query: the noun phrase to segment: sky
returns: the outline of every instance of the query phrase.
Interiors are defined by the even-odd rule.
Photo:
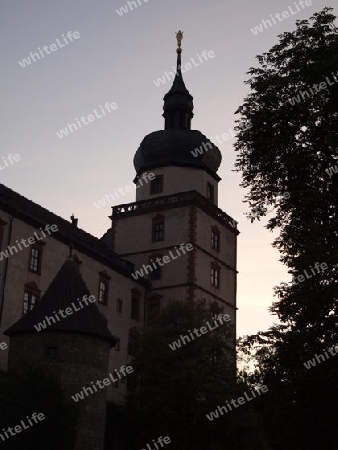
[[[257,66],[256,55],[266,52],[276,43],[278,34],[295,29],[296,20],[307,19],[327,6],[333,6],[333,0],[309,0],[301,6],[298,0],[235,0],[135,0],[135,4],[122,0],[31,0],[27,2],[12,0],[0,5],[1,103],[0,165],[8,164],[0,173],[0,182],[44,207],[68,220],[73,212],[79,220],[79,227],[100,238],[110,226],[111,205],[135,201],[135,192],[128,193],[114,203],[98,209],[93,203],[120,187],[125,188],[134,178],[133,157],[145,135],[165,127],[162,116],[163,96],[171,88],[172,81],[158,82],[176,63],[176,33],[180,28],[184,33],[182,44],[182,64],[200,61],[198,57],[205,50],[214,52],[214,57],[207,57],[184,74],[185,84],[194,98],[194,118],[191,126],[211,138],[231,132],[238,117],[235,112],[249,92],[244,82],[248,77],[247,72],[251,66]],[[291,282],[291,276],[279,261],[279,253],[270,245],[278,233],[273,234],[264,227],[267,219],[252,224],[242,215],[249,210],[243,201],[245,192],[240,186],[241,174],[233,172],[236,155],[234,148],[235,138],[217,144],[222,153],[222,163],[218,173],[222,179],[219,185],[219,207],[239,222],[238,253],[238,304],[237,335],[249,334],[268,329],[277,319],[267,311],[274,300],[272,288],[282,282]],[[89,123],[60,136],[60,131],[81,117],[94,116]],[[20,160],[10,163],[7,158],[10,153],[20,155]],[[29,55],[40,51],[34,61]],[[102,109],[108,101],[108,109]],[[338,15],[337,6],[333,14]]]

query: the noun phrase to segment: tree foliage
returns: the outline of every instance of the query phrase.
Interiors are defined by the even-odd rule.
[[[192,340],[173,351],[169,345],[196,329],[200,329],[207,321],[213,326],[214,322],[212,317],[221,313],[217,306],[207,307],[202,304],[193,306],[173,301],[162,312],[151,328],[146,330],[140,340],[133,364],[135,372],[133,386],[126,400],[125,414],[129,424],[133,425],[134,432],[127,444],[128,448],[138,450],[159,436],[169,436],[172,442],[171,447],[175,449],[182,449],[194,448],[200,450],[229,448],[258,450],[267,449],[260,434],[257,417],[249,404],[240,407],[236,410],[210,422],[205,415],[225,404],[226,400],[239,397],[248,387],[242,384],[237,386],[235,379],[234,342],[233,326],[221,325],[216,329]]]
[[[329,449],[338,447],[337,439],[332,429],[337,411],[337,391],[334,387],[337,374],[338,360],[332,358],[307,371],[303,363],[338,343],[337,313],[338,309],[338,112],[338,34],[331,8],[325,8],[308,20],[297,21],[296,30],[279,35],[279,42],[267,52],[257,57],[259,65],[249,70],[248,84],[252,90],[239,108],[236,170],[242,173],[242,186],[249,189],[245,199],[251,209],[260,210],[273,206],[275,214],[268,222],[267,229],[280,231],[273,244],[280,252],[280,259],[294,277],[303,276],[290,283],[282,283],[274,289],[277,299],[270,309],[282,322],[265,332],[243,339],[241,349],[245,356],[256,356],[259,370],[253,371],[251,382],[261,378],[272,387],[271,403],[266,405],[266,420],[271,436],[279,436],[279,443],[274,443],[276,449],[291,448],[306,449],[319,447]],[[327,269],[318,271],[312,268],[316,262],[327,264]],[[240,375],[246,379],[250,378],[244,370]]]
[[[75,434],[78,417],[78,410],[77,405],[72,404],[66,399],[58,382],[52,377],[39,369],[33,369],[27,371],[22,378],[0,371],[0,432],[5,436],[2,430],[9,427],[13,429],[23,421],[28,426],[27,416],[31,417],[32,413],[43,413],[45,417],[44,421],[39,422],[28,428],[12,436],[8,432],[9,438],[0,442],[1,448],[8,450],[48,450],[74,450]]]

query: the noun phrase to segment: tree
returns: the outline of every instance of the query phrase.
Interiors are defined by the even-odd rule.
[[[132,387],[126,399],[125,418],[134,431],[125,447],[139,449],[161,436],[171,438],[171,448],[176,449],[194,448],[198,450],[231,448],[257,450],[267,449],[260,435],[258,420],[249,403],[230,413],[210,421],[206,415],[215,410],[227,400],[234,399],[242,395],[247,386],[235,384],[235,362],[233,357],[234,343],[233,326],[213,318],[223,315],[217,305],[212,305],[210,309],[200,302],[194,306],[173,301],[164,309],[159,317],[140,339],[133,364],[135,376],[132,382]],[[194,332],[208,323],[215,329],[199,336]],[[172,349],[173,343],[179,341],[181,336],[187,336],[191,339],[181,340],[181,346]]]
[[[0,432],[6,440],[0,439],[1,448],[8,450],[43,450],[47,449],[52,450],[74,450],[75,434],[78,416],[78,407],[66,400],[61,388],[56,380],[39,369],[28,370],[22,378],[0,371]],[[8,438],[4,432],[10,427],[15,430],[15,426],[20,425],[22,420],[27,428],[16,434],[14,436],[7,432]],[[33,426],[29,427],[29,419],[34,412],[44,414],[45,419],[36,423],[32,420]]]
[[[338,343],[337,313],[338,308],[337,270],[338,266],[338,35],[331,8],[325,8],[308,20],[297,21],[296,30],[279,35],[279,42],[267,52],[257,57],[260,66],[249,69],[250,79],[246,82],[252,90],[239,108],[237,151],[236,170],[242,172],[242,186],[249,189],[245,201],[256,211],[272,206],[275,212],[266,225],[269,230],[280,230],[273,244],[280,252],[282,261],[295,278],[291,284],[283,283],[274,289],[278,299],[270,309],[280,319],[281,324],[246,340],[246,350],[256,354],[261,368],[260,377],[274,386],[274,404],[280,404],[281,408],[273,409],[273,403],[267,406],[266,415],[270,422],[270,433],[278,433],[278,427],[283,427],[281,448],[294,445],[298,448],[337,448],[337,440],[330,428],[335,426],[333,411],[337,409],[337,394],[332,390],[337,374],[338,361],[332,359],[310,370],[305,369],[303,363]],[[321,270],[314,268],[317,261]]]

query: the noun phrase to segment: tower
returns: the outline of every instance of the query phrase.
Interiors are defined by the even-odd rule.
[[[28,368],[41,368],[58,380],[70,402],[74,396],[84,388],[83,400],[79,400],[80,412],[76,435],[75,450],[90,450],[94,448],[98,450],[103,450],[106,410],[107,391],[93,386],[96,380],[102,380],[107,376],[109,355],[110,350],[115,344],[115,340],[108,329],[106,319],[99,311],[95,303],[95,297],[90,295],[89,291],[73,259],[69,258],[63,265],[41,299],[34,308],[20,319],[4,333],[10,338],[8,365],[8,372],[20,375]]]
[[[150,278],[151,286],[147,293],[146,312],[148,324],[152,314],[157,312],[171,299],[193,302],[199,299],[204,299],[209,302],[217,302],[231,318],[234,327],[236,323],[236,245],[238,232],[235,222],[218,207],[218,183],[222,179],[216,174],[222,160],[220,151],[210,140],[199,131],[190,129],[193,116],[193,98],[186,87],[183,78],[181,68],[181,42],[183,34],[180,30],[177,34],[177,71],[172,87],[164,97],[164,130],[153,132],[144,138],[134,157],[136,192],[136,202],[125,205],[119,205],[112,208],[112,217],[111,242],[116,253],[133,262],[137,270],[135,277],[144,276]],[[187,244],[191,244],[189,251]]]

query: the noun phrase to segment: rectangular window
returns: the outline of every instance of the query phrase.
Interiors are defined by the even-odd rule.
[[[152,241],[154,242],[163,241],[164,239],[164,219],[160,218],[162,219],[153,219],[152,226]]]
[[[103,271],[98,273],[99,275],[98,297],[98,303],[103,304],[101,305],[106,305],[108,304],[109,292],[109,282],[111,278],[108,274],[106,270]]]
[[[162,267],[156,261],[157,258],[159,258],[161,263],[162,257],[162,255],[161,255],[155,254],[157,255],[152,255],[149,259],[149,264],[152,269],[153,270],[149,272],[149,279],[152,280],[157,280],[161,279],[162,273]]]
[[[135,320],[139,320],[139,299],[135,297],[132,298],[131,311],[131,319]]]
[[[220,233],[217,229],[213,228],[212,230],[211,239],[212,249],[219,251],[220,247]]]
[[[131,304],[131,319],[139,321],[140,319],[140,295],[139,293],[134,291],[133,293],[132,291]]]
[[[162,192],[163,192],[163,177],[161,174],[160,176],[156,176],[152,181],[151,179],[150,188],[150,193],[151,195],[158,194]]]
[[[31,247],[29,263],[29,271],[39,275],[41,274],[42,251],[42,247],[36,245]]]
[[[129,330],[128,339],[128,355],[133,356],[135,356],[136,346],[139,335],[139,333],[136,328],[133,328]]]
[[[219,288],[220,286],[220,269],[214,265],[212,265],[211,268],[211,285],[214,287]]]
[[[207,197],[210,201],[214,202],[214,186],[210,183],[208,181],[207,186]]]
[[[99,303],[106,305],[107,304],[108,296],[108,282],[106,281],[100,280],[99,283],[99,292],[98,299]]]
[[[39,298],[38,294],[28,290],[25,290],[24,293],[23,312],[23,314],[25,314],[29,311],[33,309],[39,299]]]
[[[122,313],[123,307],[123,300],[118,298],[117,301],[117,312]]]

